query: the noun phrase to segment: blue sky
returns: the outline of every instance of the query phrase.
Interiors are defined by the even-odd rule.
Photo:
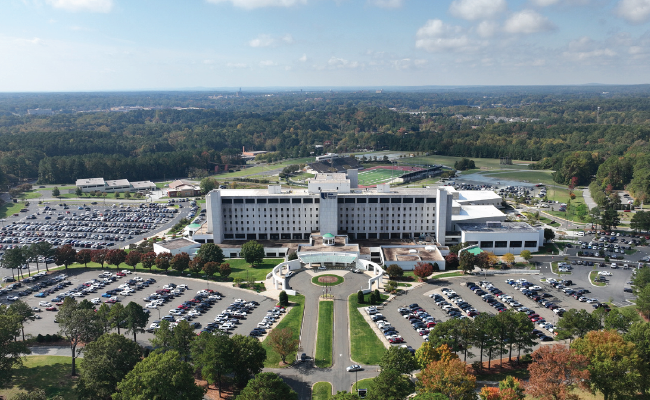
[[[524,85],[606,83],[628,84],[650,83],[650,0],[235,0],[1,0],[0,5],[0,91],[68,91],[166,89],[199,87],[348,86],[490,85]]]

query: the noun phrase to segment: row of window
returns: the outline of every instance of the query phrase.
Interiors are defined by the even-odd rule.
[[[510,241],[508,246],[508,241],[480,241],[480,247],[484,249],[491,248],[521,248],[523,242],[523,247],[529,248],[533,248],[538,246],[538,241],[524,241],[526,242],[518,241]]]
[[[256,198],[245,198],[247,199],[236,198],[232,199],[228,198],[222,198],[222,204],[314,204],[314,203],[318,204],[321,200],[318,198]]]
[[[378,197],[380,198],[372,197],[349,197],[338,197],[338,203],[340,204],[357,203],[355,204],[374,203],[389,203],[398,204],[405,203],[403,204],[422,203],[436,203],[436,198],[432,197],[422,198],[411,198],[389,197]]]

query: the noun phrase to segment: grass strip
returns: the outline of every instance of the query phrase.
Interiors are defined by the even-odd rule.
[[[344,278],[340,276],[332,274],[321,274],[323,275],[318,275],[312,278],[312,283],[313,283],[320,286],[333,286],[338,285],[344,282]],[[334,277],[337,279],[336,282],[331,283],[321,282],[318,279],[321,277],[327,277]]]
[[[594,270],[592,271],[590,271],[589,278],[590,282],[597,286],[606,286],[606,282],[602,282],[596,281],[594,280],[599,277],[598,272],[599,271]]]
[[[357,294],[354,293],[348,297],[349,308],[351,351],[351,356],[352,360],[358,363],[368,365],[378,365],[386,349],[383,344],[361,314],[357,308],[366,305],[370,303],[370,294],[365,294],[364,303],[360,305],[357,301]],[[382,300],[388,297],[382,295]]]
[[[24,359],[23,366],[12,370],[13,374],[13,378],[9,387],[2,389],[1,394],[7,398],[11,399],[20,393],[25,393],[36,389],[40,389],[44,390],[48,398],[60,395],[66,400],[78,399],[74,389],[76,380],[70,379],[71,365],[71,356],[29,356]],[[81,364],[78,359],[77,367],[79,370]]]
[[[293,338],[297,340],[299,339],[302,325],[305,297],[302,295],[298,295],[294,296],[289,296],[289,300],[293,307],[274,329],[278,329],[289,328],[293,333]],[[267,355],[265,362],[265,367],[270,368],[278,368],[281,361],[281,358],[279,354],[273,350],[268,341],[268,335],[262,344],[266,351]],[[296,359],[296,353],[292,353],[287,356],[289,363],[287,366],[291,365],[290,362]]]
[[[312,391],[312,400],[329,400],[332,395],[332,386],[330,382],[318,382],[314,384]]]
[[[464,275],[460,272],[448,272],[450,273],[445,273],[432,276],[431,279],[440,279],[450,277],[455,277],[462,276]]]
[[[319,305],[318,328],[315,361],[315,365],[320,368],[327,368],[332,366],[332,351],[334,313],[333,309],[334,303],[331,301],[320,301]]]
[[[356,393],[357,388],[364,389],[369,389],[370,386],[374,378],[367,378],[365,379],[359,380],[359,381],[352,385],[352,392]]]

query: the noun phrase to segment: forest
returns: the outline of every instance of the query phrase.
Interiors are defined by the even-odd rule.
[[[431,154],[479,158],[507,158],[537,161],[531,167],[556,170],[554,178],[558,183],[588,185],[594,178],[603,190],[627,187],[638,193],[650,193],[650,157],[646,157],[650,135],[650,85],[621,86],[406,88],[401,91],[314,91],[242,92],[240,97],[231,92],[38,93],[0,95],[0,179],[6,183],[29,179],[44,183],[70,183],[79,178],[169,179],[186,176],[189,170],[196,168],[211,171],[217,166],[240,164],[241,149],[271,151],[279,158],[305,157],[317,151],[314,145],[323,145],[322,152],[352,153],[365,149],[427,152]],[[27,109],[52,108],[54,116],[28,115]],[[123,112],[109,112],[110,107],[137,106],[155,108]],[[171,107],[193,107],[189,109],[175,109]]]

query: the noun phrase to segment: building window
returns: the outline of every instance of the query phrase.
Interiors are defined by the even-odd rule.
[[[515,248],[521,248],[522,246],[522,241],[510,241],[510,247]]]
[[[536,241],[525,241],[525,247],[530,248],[534,248],[538,246],[538,242]]]
[[[507,241],[496,241],[495,244],[495,248],[506,248],[507,246]]]
[[[494,241],[481,241],[480,243],[480,247],[483,248],[492,248],[494,243],[492,242]]]

